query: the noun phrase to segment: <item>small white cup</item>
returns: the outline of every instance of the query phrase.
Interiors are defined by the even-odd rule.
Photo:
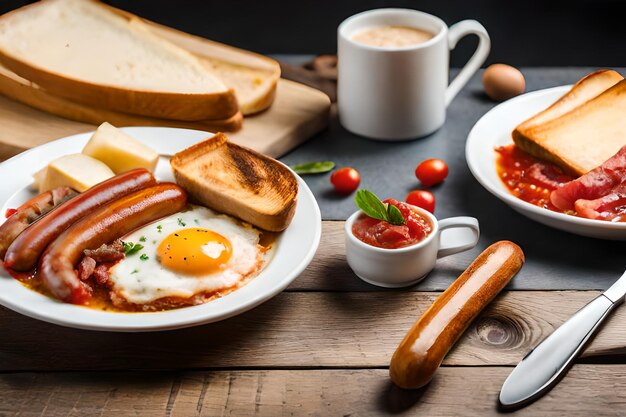
[[[357,14],[345,20],[338,28],[338,106],[340,123],[348,130],[356,134],[379,140],[407,140],[428,135],[441,127],[445,121],[446,107],[484,62],[490,50],[490,39],[484,27],[475,20],[465,20],[448,27],[442,20],[429,14],[409,9],[377,9]],[[352,37],[360,31],[379,26],[407,26],[433,33],[434,37],[426,42],[406,47],[385,47],[371,46],[354,41]],[[474,33],[479,39],[477,50],[454,80],[448,86],[449,62],[449,53],[461,38]]]
[[[453,217],[438,221],[432,214],[418,207],[412,207],[419,213],[428,218],[433,228],[430,234],[423,240],[413,245],[396,249],[388,249],[372,246],[356,238],[352,232],[352,227],[358,216],[362,213],[360,210],[351,215],[345,223],[345,239],[347,262],[356,275],[366,282],[378,286],[392,288],[410,286],[422,280],[434,267],[437,259],[443,257],[468,250],[476,246],[480,234],[478,220],[472,217]],[[468,229],[471,233],[471,238],[459,237],[460,234],[447,233],[442,235],[442,231],[453,228],[461,228]]]

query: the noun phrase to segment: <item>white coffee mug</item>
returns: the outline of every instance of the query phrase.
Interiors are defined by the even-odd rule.
[[[338,28],[338,106],[340,123],[348,130],[356,134],[375,139],[386,140],[407,140],[428,135],[440,128],[445,121],[446,109],[452,100],[484,62],[490,50],[490,38],[484,27],[475,20],[465,20],[457,23],[448,28],[442,20],[429,14],[409,9],[376,9],[355,15],[345,20]],[[400,26],[416,28],[434,34],[432,38],[423,43],[402,47],[379,47],[360,43],[352,39],[355,34],[368,29],[382,26]],[[479,43],[476,51],[454,80],[448,86],[449,54],[461,38],[471,34],[478,35]]]

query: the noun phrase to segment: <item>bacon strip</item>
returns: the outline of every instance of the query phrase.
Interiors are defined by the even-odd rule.
[[[578,178],[553,191],[550,197],[552,204],[561,210],[574,210],[577,200],[596,200],[609,195],[613,193],[615,189],[626,182],[626,146],[624,146],[612,157],[600,166]]]

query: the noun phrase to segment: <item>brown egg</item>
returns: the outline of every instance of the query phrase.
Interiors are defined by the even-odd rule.
[[[517,69],[511,66],[504,64],[492,64],[484,71],[482,81],[486,95],[495,101],[503,101],[521,94],[525,91],[525,79],[522,73]]]

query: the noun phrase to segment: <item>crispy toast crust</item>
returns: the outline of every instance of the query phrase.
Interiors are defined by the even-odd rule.
[[[604,69],[589,74],[577,81],[571,89],[557,101],[544,110],[521,123],[515,129],[519,135],[523,135],[523,131],[547,122],[561,116],[600,94],[624,78],[614,70]]]
[[[118,111],[152,117],[170,119],[190,121],[213,119],[224,119],[234,116],[238,111],[238,105],[233,88],[221,93],[176,93],[129,89],[110,85],[97,84],[63,75],[24,61],[14,56],[0,47],[0,62],[18,75],[35,83],[55,95],[88,105],[96,106]],[[45,0],[15,10],[5,14],[1,18],[7,18],[29,7],[44,7]],[[94,0],[86,0],[91,2],[110,13],[110,9]]]
[[[200,129],[208,131],[226,131],[233,132],[241,129],[243,122],[243,114],[239,112],[227,119],[220,119],[201,121],[183,121],[154,118],[123,113],[105,109],[93,107],[50,94],[36,85],[18,76],[0,65],[0,94],[32,107],[68,119],[98,125],[106,121],[119,126],[161,126]]]
[[[294,175],[287,167],[275,160],[252,150],[230,143],[226,135],[219,133],[210,138],[174,155],[170,161],[176,181],[194,198],[211,209],[237,217],[262,229],[277,232],[287,228],[294,216],[297,200],[298,185]]]
[[[626,145],[626,125],[624,125],[623,116],[626,105],[626,80],[622,80],[599,95],[560,117],[523,131],[515,130],[512,134],[515,144],[528,153],[539,158],[553,163],[559,166],[565,171],[576,176],[582,175],[600,165],[616,153],[622,146]],[[576,141],[580,141],[580,146],[570,146]],[[592,135],[588,134],[591,129]]]

